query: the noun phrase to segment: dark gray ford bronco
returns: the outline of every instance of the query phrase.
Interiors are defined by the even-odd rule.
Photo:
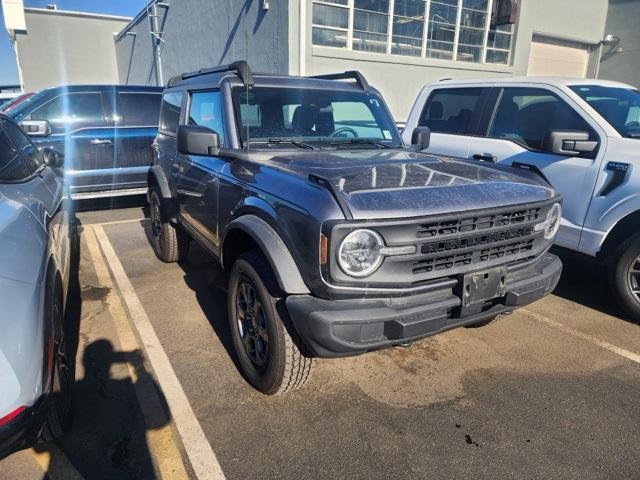
[[[494,317],[541,298],[553,290],[561,274],[561,261],[548,251],[560,223],[559,195],[535,174],[506,167],[419,153],[428,141],[428,131],[417,129],[414,136],[418,149],[404,146],[381,95],[357,72],[306,78],[252,73],[245,62],[172,77],[164,93],[159,130],[155,145],[157,157],[148,177],[153,246],[158,257],[165,262],[184,260],[190,240],[195,239],[228,270],[228,318],[238,362],[248,382],[268,395],[284,392],[302,385],[311,373],[314,357],[346,356],[406,343],[456,327],[487,324]]]

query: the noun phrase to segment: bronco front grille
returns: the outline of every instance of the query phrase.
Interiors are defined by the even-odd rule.
[[[417,250],[423,255],[412,263],[411,270],[414,275],[436,274],[449,275],[481,268],[483,264],[493,264],[501,262],[517,261],[537,253],[536,246],[543,242],[542,233],[534,230],[535,224],[539,223],[547,211],[547,207],[534,207],[509,211],[487,212],[474,216],[470,215],[459,218],[442,218],[435,221],[418,225],[416,234],[421,243]]]
[[[434,272],[435,271],[443,271],[457,267],[463,267],[504,257],[508,258],[524,252],[533,250],[535,239],[527,239],[503,245],[495,246],[452,255],[444,255],[426,259],[415,262],[413,266],[413,274]]]
[[[464,218],[447,220],[419,225],[417,234],[419,238],[430,237],[436,237],[444,235],[452,235],[490,229],[510,226],[535,221],[539,218],[541,209],[539,208],[526,209],[509,212],[503,212],[498,214],[479,216],[471,216]]]

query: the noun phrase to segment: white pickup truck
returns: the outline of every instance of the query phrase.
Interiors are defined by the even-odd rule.
[[[478,161],[499,162],[534,171],[547,180],[563,197],[563,219],[555,244],[594,257],[608,266],[613,293],[636,320],[640,319],[640,91],[633,86],[603,80],[546,78],[539,77],[471,80],[448,80],[426,85],[418,95],[403,132],[405,143],[410,144],[415,127],[427,127],[432,131],[428,152],[472,159]]]

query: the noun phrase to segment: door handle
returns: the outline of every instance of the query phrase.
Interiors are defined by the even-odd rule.
[[[95,138],[97,139],[92,139],[90,143],[93,145],[111,145],[112,143],[112,141],[108,139],[103,139]]]
[[[488,153],[484,153],[480,154],[481,153],[477,153],[473,155],[473,159],[483,161],[490,162],[494,163],[497,162],[497,157],[494,155]]]
[[[184,170],[183,166],[178,163],[173,163],[172,166],[172,171],[176,173],[183,173],[184,171]]]

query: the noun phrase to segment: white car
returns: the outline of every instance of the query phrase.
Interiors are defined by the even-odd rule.
[[[555,244],[599,259],[609,267],[614,294],[635,319],[640,319],[640,90],[622,83],[592,79],[532,78],[513,78],[443,81],[425,86],[417,97],[403,132],[405,143],[410,144],[415,127],[427,127],[432,131],[428,152],[485,161],[503,163],[532,171],[544,177],[563,197],[563,219]]]

